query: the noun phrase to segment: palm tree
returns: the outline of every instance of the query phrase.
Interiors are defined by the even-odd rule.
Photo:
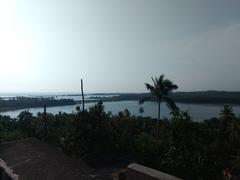
[[[160,116],[161,104],[162,101],[165,101],[170,109],[174,111],[178,111],[178,108],[174,102],[170,97],[169,95],[173,92],[172,91],[177,89],[178,87],[177,85],[173,84],[173,82],[167,79],[164,79],[164,75],[162,75],[158,78],[151,78],[153,82],[153,85],[151,85],[147,83],[145,83],[146,87],[150,92],[151,96],[145,98],[139,101],[140,104],[142,104],[147,100],[153,98],[158,101],[158,121],[160,120]]]

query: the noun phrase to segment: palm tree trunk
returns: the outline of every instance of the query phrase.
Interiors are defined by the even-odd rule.
[[[158,101],[158,122],[160,120],[160,116],[161,104],[161,98],[159,98]]]
[[[157,124],[157,132],[156,136],[159,137],[160,125],[160,117],[161,103],[161,98],[159,98],[158,101],[158,120],[156,126]]]

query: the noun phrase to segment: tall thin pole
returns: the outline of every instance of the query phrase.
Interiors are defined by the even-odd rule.
[[[83,86],[83,80],[81,78],[81,86],[82,100],[82,104],[83,112],[85,108],[84,107],[84,99]]]
[[[46,108],[46,104],[44,104],[44,111],[43,115],[44,127],[44,137],[45,139],[48,133],[47,130],[47,121]]]
[[[46,122],[46,104],[44,104],[44,122]]]

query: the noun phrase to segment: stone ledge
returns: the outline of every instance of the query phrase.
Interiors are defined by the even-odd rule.
[[[141,164],[132,163],[127,167],[126,174],[126,180],[183,180],[181,179],[176,177],[150,168],[145,166],[139,165]]]
[[[14,174],[12,169],[9,168],[4,161],[0,159],[0,179],[7,179],[16,180],[20,179],[18,177],[18,175]]]

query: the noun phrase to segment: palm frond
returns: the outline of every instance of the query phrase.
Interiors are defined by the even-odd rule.
[[[162,76],[161,74],[158,80],[159,83],[162,84],[165,76],[163,73]]]
[[[179,109],[175,103],[170,97],[164,96],[163,99],[166,103],[169,108],[170,109],[175,111],[179,111]]]
[[[173,84],[173,82],[167,79],[165,79],[163,83],[162,90],[163,94],[167,95],[171,93],[172,91],[177,89],[179,87],[177,85]]]
[[[151,85],[147,83],[145,83],[146,88],[149,90],[151,91],[149,92],[154,92],[155,88]]]
[[[159,85],[157,84],[158,82],[157,78],[153,79],[155,78],[151,77],[152,80],[155,88]]]
[[[174,90],[178,89],[178,86],[174,84],[171,86],[172,91],[173,90]]]

